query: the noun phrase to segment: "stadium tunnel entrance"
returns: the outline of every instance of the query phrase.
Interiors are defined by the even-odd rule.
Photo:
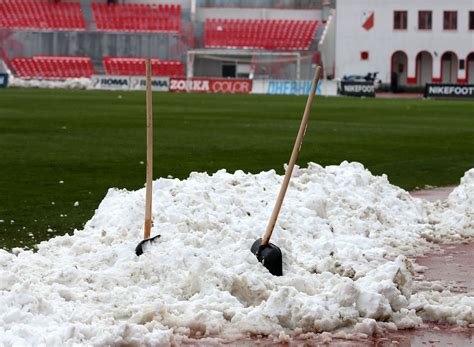
[[[448,51],[443,54],[441,58],[441,73],[442,83],[453,83],[453,84],[457,83],[458,59],[455,53]]]
[[[469,84],[474,84],[474,52],[472,52],[467,56],[466,61],[466,82]]]
[[[402,51],[397,51],[392,54],[391,61],[391,87],[392,91],[397,91],[398,86],[407,86],[407,76],[408,58],[406,53]]]
[[[432,55],[426,51],[422,51],[417,54],[416,59],[416,82],[418,86],[423,86],[427,83],[432,83],[433,67],[433,60]]]

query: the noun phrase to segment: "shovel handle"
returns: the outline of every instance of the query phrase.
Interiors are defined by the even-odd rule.
[[[152,103],[151,78],[151,63],[149,57],[146,60],[146,101],[147,131],[146,135],[147,139],[147,148],[146,171],[146,193],[145,216],[144,239],[150,238],[152,219],[152,188],[153,166],[153,126]]]
[[[308,97],[305,109],[300,126],[289,162],[282,185],[264,235],[262,239],[261,245],[264,246],[268,244],[275,226],[283,201],[287,190],[294,166],[296,162],[303,140],[306,130],[309,117],[311,110],[316,89],[320,78],[321,69],[318,65],[316,69],[313,82],[310,93]]]

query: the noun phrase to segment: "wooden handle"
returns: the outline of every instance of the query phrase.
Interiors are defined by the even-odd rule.
[[[150,237],[152,218],[152,196],[153,162],[153,125],[152,102],[151,79],[151,63],[149,57],[146,60],[146,104],[147,126],[147,144],[146,179],[146,194],[145,217],[144,240]]]
[[[286,193],[292,173],[295,164],[299,153],[306,130],[310,112],[311,110],[315,93],[320,77],[320,69],[319,65],[316,69],[314,78],[310,93],[307,100],[306,106],[298,133],[296,139],[290,159],[281,188],[263,238],[261,244],[263,246],[268,244],[270,240],[273,231]]]

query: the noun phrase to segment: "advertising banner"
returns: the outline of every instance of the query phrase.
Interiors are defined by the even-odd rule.
[[[266,94],[289,95],[308,95],[311,89],[312,80],[254,80],[253,83],[252,93],[257,94]],[[316,90],[316,95],[333,96],[337,96],[337,86],[336,81],[330,80],[320,80]]]
[[[249,94],[252,90],[252,80],[244,79],[210,79],[210,91],[213,93],[232,93],[230,94],[239,93]]]
[[[8,79],[9,75],[5,73],[0,73],[0,88],[6,88],[8,85]]]
[[[355,96],[359,97],[363,96],[368,97],[375,97],[375,86],[373,82],[366,82],[344,81],[340,81],[338,92],[342,95],[349,96]]]
[[[170,81],[169,90],[173,92],[196,92],[219,93],[250,93],[252,89],[252,81],[245,79],[235,79],[193,78],[189,79],[183,78],[171,78]]]
[[[194,78],[190,79],[182,78],[171,78],[170,80],[169,91],[174,92],[210,92],[210,80],[206,78]]]
[[[116,90],[130,90],[130,77],[126,76],[120,76],[98,75],[91,75],[91,85],[93,89]]]
[[[474,98],[474,85],[472,84],[465,85],[455,84],[426,84],[425,91],[425,97],[439,97],[462,98]]]
[[[170,78],[168,77],[152,77],[151,82],[153,92],[154,91],[169,91],[169,82]],[[146,77],[138,76],[135,76],[131,77],[130,85],[130,89],[133,90],[146,90]]]
[[[312,80],[269,80],[268,83],[266,94],[285,95],[308,95],[310,92],[312,84]]]

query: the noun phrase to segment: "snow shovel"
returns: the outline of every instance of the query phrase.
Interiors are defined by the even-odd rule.
[[[137,246],[135,250],[136,255],[139,256],[143,253],[145,247],[149,244],[153,243],[160,235],[155,236],[150,238],[150,235],[152,223],[152,191],[153,169],[153,125],[152,102],[151,79],[151,63],[149,57],[146,60],[146,103],[147,125],[147,151],[146,174],[146,196],[145,213],[144,234],[144,238]]]
[[[294,166],[298,156],[306,130],[309,116],[312,106],[315,93],[320,77],[320,69],[319,65],[316,69],[314,78],[310,93],[307,100],[306,106],[290,159],[281,188],[263,238],[256,240],[251,247],[251,252],[255,254],[257,258],[269,271],[273,276],[283,276],[282,265],[282,252],[277,246],[269,242],[273,231],[287,190]]]

